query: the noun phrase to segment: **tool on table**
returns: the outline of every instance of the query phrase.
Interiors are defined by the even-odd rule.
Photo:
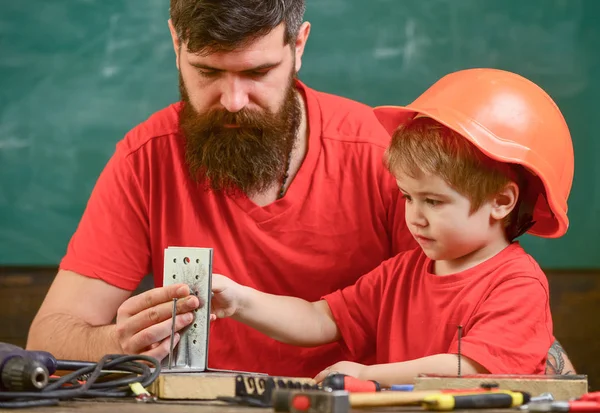
[[[157,401],[157,397],[149,392],[142,386],[140,382],[136,382],[134,383],[130,383],[129,386],[132,392],[136,396],[135,399],[137,402],[148,403],[153,403]]]
[[[412,384],[395,384],[390,387],[390,390],[395,391],[413,391],[414,389],[414,385]]]
[[[376,392],[381,390],[381,386],[377,381],[369,380],[362,380],[343,374],[336,373],[328,375],[323,381],[321,386],[324,388],[334,390],[344,390],[350,392]]]
[[[583,395],[579,398],[576,400],[583,401],[594,401],[600,403],[600,391],[596,391],[596,392],[587,393]]]
[[[329,413],[333,408],[331,404],[332,394],[341,399],[347,399],[347,403],[353,408],[420,405],[430,410],[450,410],[464,406],[468,406],[472,408],[497,407],[510,407],[525,403],[529,400],[529,394],[525,393],[506,390],[483,388],[469,389],[460,389],[455,392],[450,390],[410,391],[387,391],[353,392],[345,390],[332,390],[326,387],[319,389],[275,389],[271,395],[271,403],[276,411],[289,412],[308,412]],[[335,407],[339,413],[346,402],[338,401]],[[322,399],[314,398],[321,395]]]
[[[531,412],[600,412],[600,392],[593,392],[582,395],[580,398],[567,401],[556,401],[546,402],[530,403],[526,406],[522,406],[520,410],[525,410]]]
[[[246,374],[237,374],[234,379],[235,383],[235,388],[234,395],[221,395],[228,392],[226,389],[219,394],[213,390],[213,386],[202,386],[200,381],[193,381],[199,384],[194,390],[199,397],[194,397],[198,399],[210,399],[214,398],[224,402],[253,407],[272,407],[273,403],[273,395],[276,390],[299,391],[322,390],[313,380],[305,378],[301,378],[270,376],[259,374],[244,373]],[[173,392],[171,393],[176,397],[168,397],[175,399],[185,397],[185,394]],[[197,387],[201,387],[207,391],[199,394]],[[178,379],[177,384],[185,383]],[[206,376],[203,377],[207,380],[211,380]],[[178,377],[183,378],[184,374]],[[167,387],[172,388],[172,386],[162,386]]]
[[[531,397],[529,404],[533,403],[550,402],[554,401],[554,396],[550,393],[546,392],[539,395],[540,396]],[[522,408],[526,405],[522,406],[520,407]]]
[[[62,370],[64,366],[74,369],[66,374],[48,379],[46,367],[39,362],[26,356],[31,352],[17,348],[18,352],[9,346],[4,346],[8,351],[3,352],[1,357],[2,375],[10,373],[11,380],[17,380],[17,385],[10,386],[9,391],[0,391],[0,410],[8,408],[24,408],[56,405],[61,400],[96,397],[131,397],[132,392],[137,395],[136,391],[130,387],[135,382],[145,388],[155,381],[160,373],[160,362],[154,358],[142,355],[106,355],[97,363],[93,363],[81,361],[57,360],[57,370]],[[21,366],[34,366],[34,371],[44,371],[44,378],[22,373],[27,370]],[[115,377],[115,372],[119,373],[114,379],[106,379],[105,373]],[[19,362],[23,365],[14,367],[15,361]]]
[[[279,412],[302,413],[306,412],[315,413],[347,413],[350,409],[349,392],[340,390],[329,391],[317,390],[308,391],[292,390],[276,390],[273,394],[273,407],[275,412]]]
[[[350,393],[350,402],[352,407],[371,407],[394,406],[421,405],[429,401],[428,405],[423,406],[431,410],[448,410],[450,404],[454,401],[456,397],[477,396],[486,396],[492,394],[507,394],[511,396],[515,393],[521,394],[521,392],[513,392],[508,390],[476,388],[477,389],[437,390],[395,391],[386,391],[371,393]],[[474,401],[479,402],[488,400],[479,397]],[[529,394],[525,394],[523,403],[528,400]],[[460,404],[471,399],[459,399]],[[439,405],[439,409],[436,409],[436,405]]]
[[[484,392],[473,394],[456,394],[442,393],[425,397],[422,403],[423,407],[429,410],[440,410],[445,411],[459,409],[501,408],[508,408],[520,406],[529,402],[530,398],[530,394],[525,392],[495,390],[493,391]]]
[[[59,371],[73,371],[96,365],[96,363],[87,361],[57,359],[50,353],[46,351],[36,350],[26,350],[13,344],[5,343],[0,343],[0,359],[4,359],[7,355],[19,355],[25,358],[34,360],[42,364],[47,370],[49,377]],[[106,369],[105,373],[109,373],[110,371]]]
[[[35,350],[25,350],[22,348],[12,344],[6,343],[0,343],[0,353],[4,353],[9,352],[14,353],[14,352],[22,354],[24,356],[38,361],[46,367],[50,375],[54,374],[58,368],[58,362],[56,358],[50,353],[46,351]]]
[[[350,393],[350,403],[352,407],[362,408],[369,407],[399,406],[418,405],[423,401],[425,397],[441,393],[437,390],[428,390],[426,391],[411,391],[407,392],[403,391],[392,391],[364,393]]]
[[[47,384],[49,377],[48,369],[41,360],[56,361],[52,356],[48,358],[41,352],[37,353],[24,350],[16,346],[6,343],[0,343],[0,390],[18,391],[43,389]]]

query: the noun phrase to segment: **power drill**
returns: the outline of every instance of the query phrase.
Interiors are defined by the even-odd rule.
[[[14,345],[6,343],[0,343],[0,390],[15,391],[20,391],[35,390],[44,388],[48,384],[49,374],[56,372],[57,361],[50,353],[42,351],[28,351]]]

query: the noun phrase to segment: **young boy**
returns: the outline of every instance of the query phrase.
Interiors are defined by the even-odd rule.
[[[514,239],[525,232],[544,237],[560,237],[568,230],[567,203],[572,181],[574,165],[572,143],[564,118],[550,97],[536,85],[513,73],[490,69],[470,69],[448,75],[437,82],[408,107],[383,107],[375,109],[380,120],[393,135],[386,157],[386,163],[406,200],[406,223],[421,248],[391,258],[347,288],[332,293],[313,303],[292,297],[270,295],[236,283],[222,275],[213,275],[212,313],[217,317],[232,317],[282,342],[300,346],[313,346],[338,341],[344,350],[346,360],[375,353],[375,365],[366,365],[345,361],[334,364],[315,377],[318,382],[333,371],[364,379],[377,380],[383,385],[412,382],[419,373],[456,374],[458,367],[458,339],[461,334],[462,373],[543,374],[548,350],[554,341],[547,280],[539,266]]]

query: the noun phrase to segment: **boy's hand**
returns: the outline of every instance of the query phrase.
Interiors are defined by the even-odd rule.
[[[339,373],[340,374],[344,374],[355,378],[362,379],[362,375],[363,371],[367,366],[358,363],[346,361],[342,361],[335,364],[325,369],[315,376],[314,380],[318,383],[322,382],[328,375]]]
[[[233,316],[239,308],[242,294],[244,289],[243,286],[230,279],[227,277],[220,274],[212,274],[211,289],[212,289],[211,308],[211,320],[215,320],[217,318],[224,318]]]

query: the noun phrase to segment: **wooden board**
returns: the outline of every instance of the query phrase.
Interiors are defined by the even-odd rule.
[[[462,377],[450,376],[422,376],[415,378],[415,390],[436,390],[449,389],[472,388],[478,387],[483,383],[497,383],[499,388],[503,389],[528,392],[534,397],[544,393],[551,393],[555,400],[567,400],[573,398],[577,398],[588,392],[588,385],[587,376],[581,375],[548,376],[490,375],[475,375]]]
[[[234,397],[236,386],[236,373],[212,372],[202,372],[200,373],[173,373],[161,374],[157,380],[151,385],[150,391],[158,397],[162,399],[172,399],[213,400],[219,397]],[[285,382],[293,381],[294,383],[309,384],[315,384],[311,378],[302,378],[274,377],[275,380],[282,380]],[[246,376],[245,384],[247,392],[252,392],[255,381],[248,380],[248,379],[262,377],[257,375]],[[260,393],[262,389],[258,389]]]

